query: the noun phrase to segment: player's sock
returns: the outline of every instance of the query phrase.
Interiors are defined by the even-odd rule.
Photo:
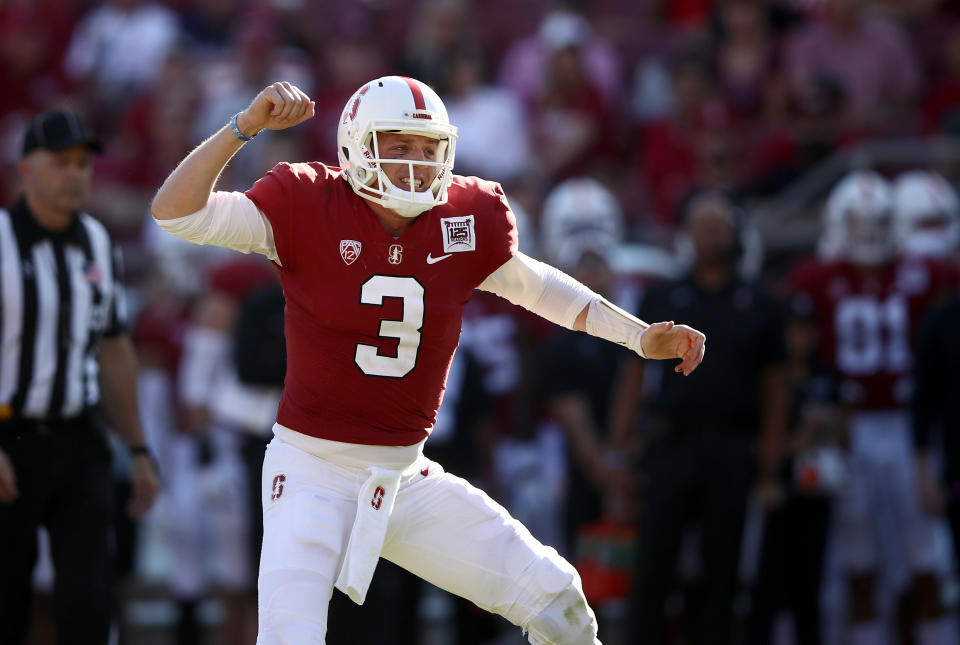
[[[960,640],[958,637],[957,628],[955,621],[955,617],[951,615],[946,615],[938,619],[921,621],[916,624],[914,634],[917,645],[957,645]]]
[[[849,628],[849,645],[889,645],[889,638],[885,627],[878,619],[873,621],[856,623],[851,624]]]

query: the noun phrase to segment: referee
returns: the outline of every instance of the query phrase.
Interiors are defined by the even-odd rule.
[[[117,254],[103,225],[79,210],[90,190],[92,171],[90,153],[101,148],[86,124],[74,112],[60,110],[38,115],[27,130],[18,167],[24,193],[8,210],[0,209],[0,644],[17,644],[25,641],[30,622],[31,576],[37,554],[37,529],[47,527],[56,575],[52,606],[61,644],[105,644],[108,640],[112,603],[112,482],[109,447],[95,414],[102,397],[115,427],[123,435],[132,452],[132,515],[140,516],[153,505],[159,482],[144,444],[135,392],[136,370],[133,346],[126,332]]]

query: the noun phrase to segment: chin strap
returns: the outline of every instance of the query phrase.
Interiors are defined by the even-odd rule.
[[[420,192],[405,190],[384,179],[384,182],[388,187],[383,196],[382,201],[383,206],[392,210],[402,217],[413,218],[437,205],[432,189]]]
[[[598,297],[589,303],[586,320],[586,332],[594,336],[600,337],[628,348],[635,352],[643,358],[648,358],[642,349],[641,340],[649,325],[602,297]]]

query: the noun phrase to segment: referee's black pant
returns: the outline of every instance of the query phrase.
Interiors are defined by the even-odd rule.
[[[754,437],[746,432],[714,427],[701,431],[688,429],[653,440],[641,462],[641,507],[630,617],[630,633],[635,642],[662,645],[667,642],[666,625],[666,600],[676,590],[679,552],[688,528],[699,528],[700,567],[699,600],[689,616],[687,642],[697,645],[730,645],[733,633],[734,601],[738,585],[741,541],[748,497],[755,474]]]
[[[30,625],[31,579],[37,556],[37,533],[39,525],[47,527],[55,571],[53,610],[60,644],[96,645],[107,644],[113,603],[112,574],[112,492],[111,457],[106,439],[91,420],[85,419],[46,425],[28,421],[0,423],[0,446],[12,460],[20,496],[11,504],[0,504],[0,643],[14,645],[24,642]]]

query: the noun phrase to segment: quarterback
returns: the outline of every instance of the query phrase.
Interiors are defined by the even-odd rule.
[[[688,375],[703,359],[705,338],[699,331],[669,322],[646,325],[559,271],[518,252],[516,222],[499,184],[453,174],[457,134],[439,97],[428,86],[411,78],[388,76],[367,83],[348,100],[338,125],[339,169],[316,163],[281,163],[244,193],[212,191],[221,170],[244,143],[264,130],[283,130],[313,117],[314,103],[296,87],[281,81],[263,89],[244,110],[184,159],[157,192],[151,211],[162,228],[187,240],[263,254],[277,264],[286,299],[287,374],[272,441],[266,450],[263,479],[264,537],[259,578],[259,645],[323,643],[329,599],[335,586],[361,604],[380,556],[521,626],[533,644],[588,645],[598,644],[596,619],[585,601],[577,571],[551,548],[544,546],[487,495],[423,456],[423,445],[434,423],[459,335],[463,307],[476,288],[495,293],[554,322],[617,342],[648,358],[681,359],[675,370]]]

